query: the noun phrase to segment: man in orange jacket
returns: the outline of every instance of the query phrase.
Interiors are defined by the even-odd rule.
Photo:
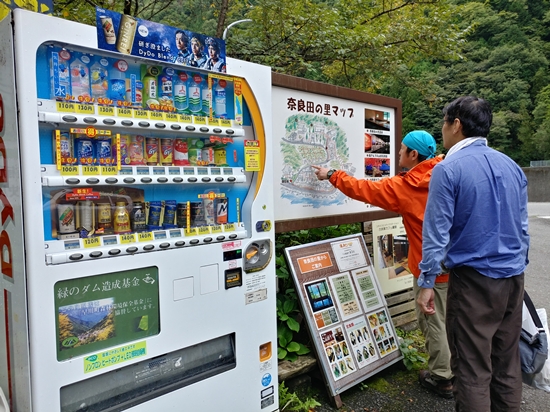
[[[351,198],[401,214],[410,245],[408,258],[409,268],[415,278],[413,289],[417,298],[420,290],[416,281],[420,274],[418,265],[422,257],[422,228],[429,184],[433,167],[443,159],[435,156],[436,142],[430,134],[424,131],[414,131],[407,134],[402,141],[399,157],[399,167],[410,169],[393,177],[375,181],[354,178],[343,171],[332,170],[318,166],[312,166],[319,180],[328,179],[332,185]],[[426,348],[429,354],[428,371],[419,371],[419,381],[423,386],[445,398],[452,398],[452,373],[450,367],[450,353],[447,341],[445,325],[445,314],[448,280],[448,273],[437,277],[435,295],[436,315],[424,315],[416,304],[416,313],[420,327],[425,337]]]

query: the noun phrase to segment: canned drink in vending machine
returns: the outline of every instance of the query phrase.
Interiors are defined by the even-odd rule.
[[[94,163],[94,148],[92,140],[88,138],[80,137],[76,139],[76,151],[75,156],[79,165],[90,165]]]
[[[228,198],[224,197],[225,198],[219,198],[215,199],[216,224],[223,224],[228,223]]]
[[[188,143],[186,138],[176,138],[174,142],[173,153],[173,162],[174,166],[186,166],[190,165],[188,153]]]
[[[149,230],[157,230],[161,229],[160,223],[161,221],[162,205],[160,201],[150,201],[149,204],[149,213],[147,221],[148,222],[147,226]]]
[[[215,214],[214,203],[214,199],[207,198],[203,199],[204,214],[204,218],[206,225],[213,225],[215,222]]]
[[[162,138],[164,139],[160,139],[160,161],[161,165],[168,166],[172,166],[173,160],[173,144],[172,139],[168,138]]]
[[[204,147],[201,152],[201,160],[206,164],[211,165],[215,164],[214,149],[211,147]]]
[[[109,138],[107,139],[99,139],[95,141],[96,151],[97,164],[103,166],[111,165],[113,163],[112,158],[111,143],[111,139]]]
[[[57,218],[58,238],[61,239],[73,239],[78,238],[78,234],[76,230],[76,221],[75,206],[72,204],[57,204],[57,210],[58,220]]]
[[[110,234],[113,230],[112,222],[111,203],[96,203],[97,215],[97,222],[98,232],[105,234]]]
[[[179,202],[181,203],[177,203],[176,214],[176,223],[179,228],[187,228],[187,213],[188,209],[187,206],[187,202]]]
[[[164,204],[163,229],[169,229],[176,228],[176,220],[177,208],[177,204],[175,200],[165,200]]]
[[[142,232],[147,230],[146,215],[142,202],[137,202],[137,200],[134,204],[132,211],[130,215],[131,224],[131,228],[133,232]]]
[[[146,161],[147,165],[155,166],[158,165],[159,155],[159,150],[158,139],[156,138],[146,138]]]
[[[73,138],[69,132],[60,132],[60,150],[59,154],[61,163],[63,165],[71,164],[73,156]],[[54,136],[55,138],[55,133]]]

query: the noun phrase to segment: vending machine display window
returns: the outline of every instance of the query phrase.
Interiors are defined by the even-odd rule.
[[[105,374],[72,384],[61,388],[61,412],[121,411],[181,388],[220,374],[236,367],[235,334],[230,334],[196,345],[182,349],[118,369]]]

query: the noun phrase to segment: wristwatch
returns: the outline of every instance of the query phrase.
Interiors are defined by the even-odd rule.
[[[334,172],[336,172],[336,170],[334,169],[332,169],[328,171],[327,174],[327,180],[331,180],[330,179]]]

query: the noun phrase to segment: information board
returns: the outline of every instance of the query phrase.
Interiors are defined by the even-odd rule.
[[[317,354],[317,358],[331,394],[335,396],[381,370],[402,359],[395,330],[363,238],[361,234],[357,234],[288,248],[284,252],[289,265],[307,323]]]

